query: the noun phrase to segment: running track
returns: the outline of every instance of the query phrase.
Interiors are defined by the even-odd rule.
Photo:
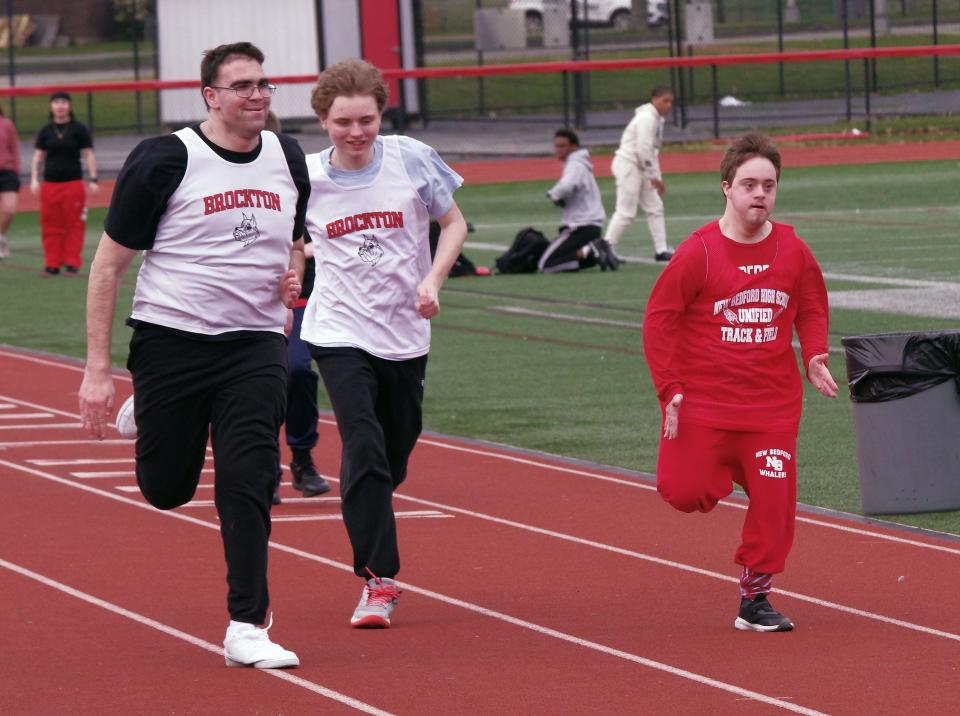
[[[196,503],[167,514],[145,506],[134,487],[131,441],[89,442],[79,427],[76,400],[81,368],[73,361],[0,348],[0,522],[0,587],[8,607],[0,672],[5,714],[195,713],[601,714],[953,713],[960,665],[960,602],[956,582],[960,543],[802,512],[796,546],[774,602],[799,625],[793,634],[755,634],[734,631],[737,569],[731,560],[745,505],[732,499],[708,515],[683,516],[662,503],[645,476],[443,437],[423,437],[413,455],[409,480],[397,495],[405,591],[390,631],[356,631],[347,624],[361,586],[348,567],[349,551],[335,498],[294,502],[295,493],[284,485],[285,504],[275,508],[271,563],[275,639],[299,652],[303,667],[285,673],[225,668],[217,651],[226,624],[224,568],[208,473],[204,475]],[[331,420],[323,418],[318,456],[322,473],[336,476],[339,446]],[[119,398],[129,394],[129,378],[116,373]]]

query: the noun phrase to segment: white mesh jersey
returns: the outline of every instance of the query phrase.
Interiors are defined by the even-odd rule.
[[[319,153],[306,156],[312,190],[306,212],[306,226],[315,246],[316,266],[315,285],[304,314],[300,338],[315,345],[327,347],[354,347],[388,360],[404,360],[428,353],[430,345],[430,323],[415,311],[416,288],[430,270],[431,260],[428,237],[430,213],[404,168],[396,136],[383,137],[384,154],[379,174],[367,185],[352,187],[337,186],[324,170]]]
[[[298,192],[279,141],[272,132],[262,132],[262,150],[255,160],[248,163],[233,163],[217,155],[190,127],[174,133],[187,147],[187,168],[182,180],[170,198],[158,227],[153,248],[147,250],[138,276],[131,317],[162,326],[211,336],[240,329],[283,333],[286,310],[279,297],[278,280],[288,270]]]

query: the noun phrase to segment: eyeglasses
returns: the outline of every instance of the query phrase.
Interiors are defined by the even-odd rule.
[[[230,90],[235,92],[239,98],[248,99],[252,97],[255,89],[259,91],[261,97],[268,98],[272,96],[278,89],[276,85],[271,84],[264,80],[257,84],[250,82],[243,82],[231,87],[213,86],[209,86],[214,89]]]

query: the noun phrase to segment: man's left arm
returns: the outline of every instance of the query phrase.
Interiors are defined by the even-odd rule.
[[[570,162],[566,162],[560,179],[547,193],[548,197],[559,206],[563,206],[566,201],[575,194],[582,180],[577,167]]]
[[[424,319],[430,319],[440,312],[439,295],[440,289],[461,252],[467,233],[466,222],[457,204],[453,201],[448,211],[437,219],[441,229],[436,252],[430,272],[417,287],[415,305],[417,311]]]
[[[96,160],[94,150],[90,147],[82,149],[82,155],[87,168],[88,180],[88,190],[93,193],[99,192],[99,189]]]
[[[805,263],[798,286],[798,310],[795,322],[797,333],[801,346],[801,355],[807,378],[820,393],[830,398],[837,397],[838,387],[828,367],[829,352],[828,337],[829,315],[827,292],[821,270],[810,250],[805,250]]]
[[[300,296],[305,264],[304,241],[301,237],[293,242],[287,271],[281,276],[278,288],[280,298],[286,308],[293,308]]]

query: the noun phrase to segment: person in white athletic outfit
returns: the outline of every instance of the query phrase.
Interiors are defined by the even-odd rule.
[[[316,279],[302,321],[301,338],[309,344],[335,413],[342,444],[340,479],[341,510],[352,547],[354,572],[365,580],[359,603],[350,620],[353,627],[387,628],[400,591],[394,579],[400,568],[392,495],[406,476],[408,458],[421,430],[423,389],[430,338],[430,321],[440,311],[439,291],[462,248],[468,226],[452,196],[463,180],[427,145],[403,136],[379,136],[382,114],[387,105],[388,89],[379,70],[363,60],[346,60],[322,72],[310,102],[334,146],[306,158],[312,188],[305,221],[315,249]],[[435,217],[441,228],[435,258],[430,262],[429,217]]]
[[[654,256],[657,261],[668,261],[673,255],[668,246],[662,196],[666,190],[659,163],[659,150],[662,143],[664,119],[674,104],[674,92],[667,86],[657,86],[652,91],[650,101],[636,108],[634,116],[625,128],[611,167],[616,183],[616,209],[607,227],[605,239],[615,253],[619,242],[625,230],[635,219],[639,207],[644,211],[648,227],[654,246]]]
[[[201,88],[209,119],[172,134],[143,140],[129,155],[120,173],[90,274],[87,301],[87,361],[79,396],[83,424],[101,440],[114,403],[110,345],[118,288],[133,258],[144,253],[128,325],[134,328],[127,365],[133,380],[135,427],[126,437],[136,437],[136,477],[143,496],[152,505],[166,511],[190,502],[197,488],[211,438],[215,476],[214,493],[227,566],[229,624],[224,641],[226,665],[274,668],[299,666],[297,655],[269,640],[268,609],[267,559],[271,502],[279,458],[278,436],[286,405],[287,357],[284,322],[302,287],[304,214],[310,189],[303,152],[293,139],[263,130],[274,88],[263,72],[263,52],[246,41],[207,50],[201,64]]]

